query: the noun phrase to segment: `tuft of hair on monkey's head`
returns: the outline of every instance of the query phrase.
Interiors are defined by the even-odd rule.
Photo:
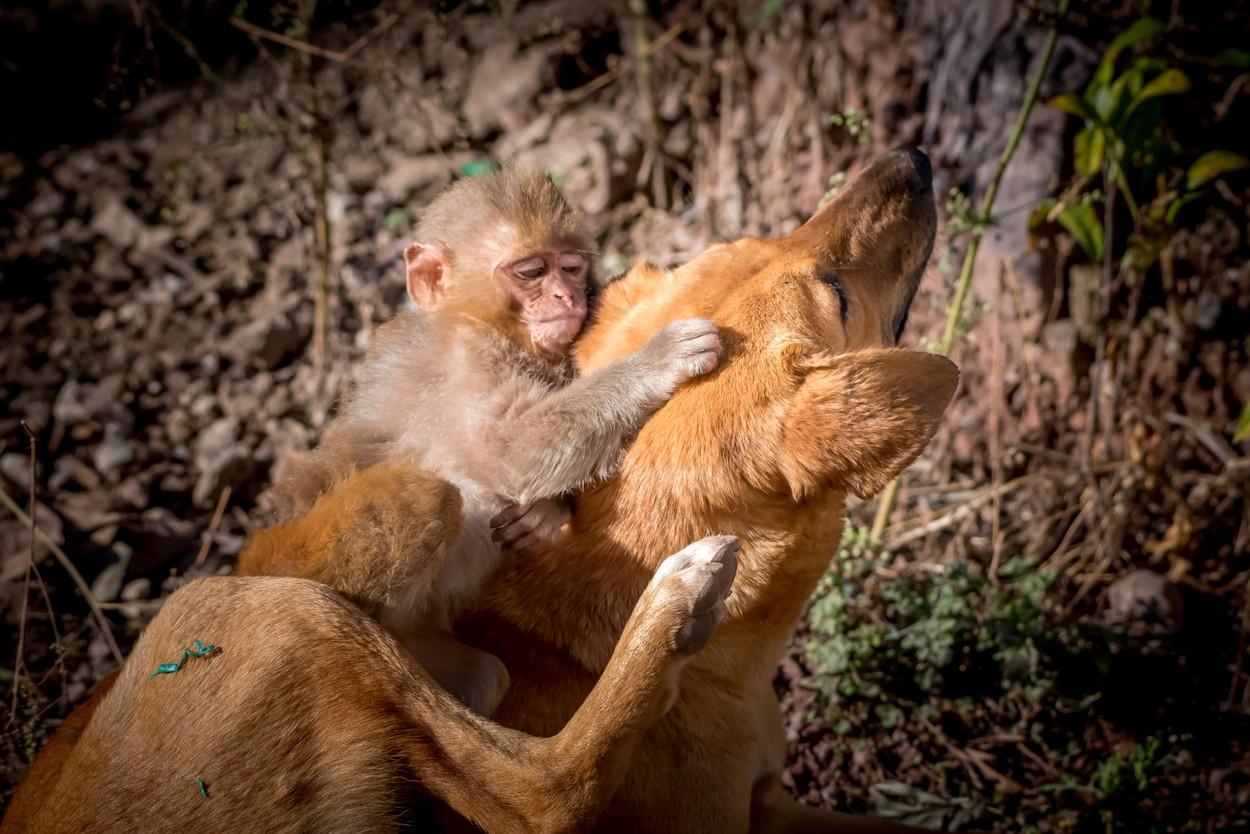
[[[544,172],[519,169],[505,169],[459,180],[440,194],[420,215],[417,227],[417,240],[444,244],[450,251],[453,261],[462,261],[476,253],[493,252],[514,242],[531,244],[548,243],[583,250],[592,262],[598,258],[596,248],[580,214],[570,205],[554,181]]]

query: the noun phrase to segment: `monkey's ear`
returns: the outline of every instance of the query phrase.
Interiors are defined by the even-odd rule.
[[[449,268],[449,249],[440,243],[429,244],[415,243],[408,246],[404,252],[406,267],[407,293],[415,305],[426,310],[435,310],[441,305],[447,295],[447,286],[446,281]]]

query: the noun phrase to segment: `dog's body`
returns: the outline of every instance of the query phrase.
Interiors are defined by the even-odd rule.
[[[430,797],[490,831],[577,831],[595,819],[619,782],[642,732],[675,700],[680,668],[709,638],[735,571],[737,542],[726,536],[704,539],[675,554],[654,577],[621,639],[600,689],[559,733],[539,739],[500,726],[473,713],[438,686],[388,632],[327,585],[295,578],[243,577],[201,579],[176,592],[145,631],[124,667],[72,715],[32,767],[4,818],[3,831],[87,834],[124,831],[380,832],[406,830],[431,818]],[[197,640],[207,644],[175,670],[157,671]]]
[[[741,832],[752,831],[903,831],[900,827],[806,809],[783,796],[778,779],[785,755],[779,711],[769,683],[785,642],[840,538],[845,493],[872,494],[912,460],[928,441],[956,386],[955,366],[931,354],[891,349],[933,242],[934,210],[928,161],[914,150],[889,153],[841,190],[839,197],[800,229],[785,238],[718,245],[672,274],[641,265],[606,291],[597,319],[577,349],[579,365],[585,374],[638,347],[658,328],[678,318],[707,317],[718,325],[726,351],[721,370],[681,391],[645,425],[623,460],[618,476],[583,493],[575,500],[573,536],[556,547],[508,566],[493,582],[480,609],[458,622],[459,636],[504,660],[513,684],[495,717],[501,724],[542,737],[583,719],[598,727],[621,721],[619,714],[603,709],[609,676],[628,701],[642,682],[611,675],[623,650],[617,636],[631,633],[630,614],[664,555],[709,533],[731,533],[742,539],[739,569],[728,617],[705,650],[684,669],[679,698],[665,717],[633,725],[643,736],[596,828],[605,831]],[[463,797],[440,783],[427,787],[463,814]],[[579,773],[602,789],[605,782],[594,768]],[[490,830],[515,830],[518,825],[491,819]],[[460,722],[459,713],[441,719],[431,710],[422,720]],[[54,778],[53,768],[40,769],[40,780]]]

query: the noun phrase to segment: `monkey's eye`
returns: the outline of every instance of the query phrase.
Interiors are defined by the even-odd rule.
[[[535,257],[520,262],[514,265],[513,270],[517,276],[524,280],[534,280],[542,277],[547,272],[547,265],[545,259],[539,257]]]
[[[582,254],[573,252],[567,252],[560,255],[559,261],[559,265],[561,269],[566,271],[575,272],[582,270],[587,264],[587,259]]]

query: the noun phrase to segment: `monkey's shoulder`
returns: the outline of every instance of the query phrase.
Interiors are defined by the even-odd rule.
[[[563,386],[572,380],[574,373],[571,361],[550,359],[516,344],[514,340],[483,322],[467,316],[434,314],[419,310],[406,310],[378,329],[371,352],[374,361],[395,368],[399,365],[422,368],[426,374],[453,377],[472,388],[474,377],[480,386],[491,387],[500,382],[523,381],[550,388]]]

